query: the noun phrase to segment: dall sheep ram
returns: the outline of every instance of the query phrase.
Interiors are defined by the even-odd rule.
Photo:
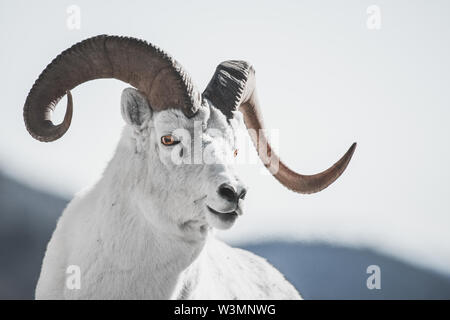
[[[216,239],[211,232],[212,228],[229,229],[242,212],[246,188],[236,174],[235,167],[229,159],[236,155],[237,128],[243,125],[257,133],[250,136],[263,162],[281,184],[298,193],[313,193],[324,189],[340,176],[350,161],[356,145],[352,145],[343,157],[326,171],[313,175],[301,175],[286,167],[271,149],[264,134],[260,107],[255,91],[255,74],[251,65],[243,61],[227,61],[220,64],[202,95],[178,62],[158,48],[144,41],[133,38],[101,35],[83,41],[64,51],[47,66],[29,92],[24,108],[24,120],[28,131],[35,139],[46,142],[57,140],[65,134],[71,124],[73,105],[70,90],[87,81],[102,78],[118,78],[134,87],[123,90],[121,101],[121,112],[126,124],[114,155],[100,180],[87,192],[74,198],[63,212],[47,248],[36,290],[36,299],[301,299],[300,294],[276,269],[263,259],[247,251],[231,247]],[[69,265],[79,266],[82,285],[76,289],[66,287],[66,270]],[[60,125],[52,124],[51,115],[59,100],[67,93],[67,107],[64,119]],[[207,151],[211,161],[192,162],[196,140],[201,153]],[[275,171],[268,163],[269,158],[280,163]],[[266,152],[260,152],[260,144],[267,145]]]

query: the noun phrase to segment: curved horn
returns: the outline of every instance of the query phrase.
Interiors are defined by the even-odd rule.
[[[27,129],[32,136],[38,140],[46,142],[53,141],[63,136],[70,126],[72,115],[72,98],[69,90],[87,81],[102,78],[114,78],[126,82],[135,87],[145,94],[152,109],[157,111],[169,108],[179,108],[189,117],[194,115],[201,104],[201,97],[187,74],[178,62],[158,48],[144,41],[133,38],[102,35],[81,41],[63,52],[50,63],[35,82],[27,97],[24,108],[24,119]],[[51,120],[51,113],[60,99],[67,93],[68,100],[65,118],[61,124],[55,126]]]
[[[286,187],[296,192],[305,194],[314,193],[322,190],[335,181],[345,170],[353,154],[356,147],[356,143],[353,144],[341,159],[328,169],[320,173],[313,175],[304,175],[296,173],[287,167],[272,150],[264,133],[264,127],[259,103],[257,97],[255,87],[255,73],[253,67],[245,61],[225,61],[218,66],[214,75],[207,87],[203,93],[203,97],[211,101],[214,106],[222,111],[228,119],[233,117],[232,111],[238,110],[242,112],[244,116],[244,121],[248,129],[253,129],[250,136],[258,152],[258,154],[265,165],[278,181]],[[277,163],[278,167],[274,170],[272,166],[273,163]]]

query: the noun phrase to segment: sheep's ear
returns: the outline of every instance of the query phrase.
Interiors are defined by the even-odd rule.
[[[121,97],[121,110],[122,116],[126,123],[135,126],[140,126],[146,120],[151,118],[152,114],[152,110],[148,102],[146,97],[142,93],[137,90],[133,88],[127,88],[123,90]]]

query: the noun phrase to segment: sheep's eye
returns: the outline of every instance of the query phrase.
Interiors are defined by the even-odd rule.
[[[167,146],[179,144],[178,143],[181,141],[175,140],[175,138],[171,135],[166,135],[161,137],[161,142],[162,144]]]
[[[238,154],[238,149],[235,149],[234,153],[234,157],[236,157]]]

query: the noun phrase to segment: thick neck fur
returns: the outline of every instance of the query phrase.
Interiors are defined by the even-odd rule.
[[[193,223],[194,227],[186,231],[182,226],[173,221],[163,219],[169,216],[167,210],[182,210],[183,207],[171,206],[167,203],[169,189],[158,188],[153,182],[160,181],[162,172],[153,172],[153,170],[162,170],[157,165],[150,152],[138,152],[131,134],[126,129],[113,158],[108,165],[102,178],[93,191],[97,200],[97,212],[100,216],[100,236],[103,249],[100,253],[112,272],[127,273],[129,283],[136,287],[130,289],[146,298],[159,299],[176,298],[177,290],[182,290],[183,277],[187,274],[196,274],[196,272],[186,272],[195,268],[195,261],[201,252],[207,238],[208,230],[201,222]],[[143,200],[141,188],[148,190]],[[192,286],[192,279],[187,279],[183,282],[188,281]]]

